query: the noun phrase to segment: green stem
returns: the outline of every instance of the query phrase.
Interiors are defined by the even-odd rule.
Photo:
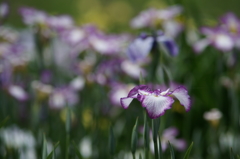
[[[164,158],[162,156],[162,150],[161,143],[161,139],[160,130],[159,132],[159,155],[160,159]]]
[[[136,153],[132,153],[133,157],[133,159],[136,159],[135,154]]]
[[[154,148],[155,159],[159,159],[158,146],[157,141],[158,143],[157,136],[157,132],[158,132],[157,128],[158,130],[157,125],[156,119],[153,119],[152,122],[152,126],[153,132],[152,130],[153,134]]]
[[[149,129],[147,119],[147,114],[144,108],[144,149],[145,159],[148,159],[149,158],[148,154],[149,156]]]

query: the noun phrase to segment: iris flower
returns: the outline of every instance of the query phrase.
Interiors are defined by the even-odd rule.
[[[186,149],[187,145],[186,141],[183,139],[178,139],[177,137],[179,133],[178,129],[175,127],[170,127],[166,129],[165,129],[162,134],[161,138],[161,142],[162,150],[165,152],[168,147],[168,142],[170,142],[173,147],[180,151],[184,151]],[[150,143],[150,148],[153,153],[154,153],[154,143],[152,139]]]
[[[158,31],[156,35],[157,36],[146,35],[148,34],[143,33],[130,44],[127,50],[127,54],[130,59],[134,62],[144,60],[150,52],[154,45],[159,44],[163,50],[167,51],[171,56],[175,56],[178,54],[179,50],[177,45],[173,39],[169,37],[166,36],[162,31]]]
[[[190,98],[188,94],[188,91],[182,86],[177,87],[176,89],[172,91],[169,89],[163,91],[159,89],[152,91],[148,86],[144,85],[134,87],[129,93],[128,96],[120,99],[121,104],[124,109],[127,109],[134,98],[138,99],[141,103],[142,107],[146,108],[148,114],[150,118],[154,119],[159,117],[163,115],[168,108],[169,110],[174,102],[173,96],[174,97],[179,100],[180,104],[184,107],[186,111],[190,111]]]

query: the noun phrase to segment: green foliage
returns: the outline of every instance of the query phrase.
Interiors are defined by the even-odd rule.
[[[183,159],[189,159],[189,156],[193,146],[193,141],[190,146],[188,148],[185,154]]]

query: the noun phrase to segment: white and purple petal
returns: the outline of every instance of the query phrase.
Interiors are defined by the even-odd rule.
[[[132,60],[133,62],[138,61],[145,59],[151,50],[152,46],[153,46],[154,38],[150,36],[145,38],[140,37],[134,40],[129,46],[127,50],[127,54],[131,61]]]
[[[148,95],[144,96],[143,94],[142,106],[145,107],[146,107],[147,112],[150,118],[155,119],[153,118],[158,118],[160,116],[164,115],[164,114],[166,110],[171,108],[171,106],[174,101],[171,97],[165,96],[160,96]]]
[[[179,50],[178,46],[177,45],[174,40],[170,38],[165,36],[166,35],[161,35],[157,37],[157,42],[161,45],[159,46],[163,46],[163,49],[168,52],[171,56],[176,56],[178,54]]]
[[[188,94],[188,93],[187,89],[182,86],[180,86],[172,92],[172,96],[173,94],[179,101],[181,105],[183,105],[186,111],[189,111],[190,109],[191,104],[190,97]]]
[[[130,97],[125,97],[120,99],[121,106],[125,109],[127,109],[132,101],[134,99]]]
[[[232,37],[228,34],[223,32],[224,33],[218,33],[215,37],[214,42],[213,40],[213,45],[218,49],[225,52],[228,51],[232,50],[234,46],[234,41]]]

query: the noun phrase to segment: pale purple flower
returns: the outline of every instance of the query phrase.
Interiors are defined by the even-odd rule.
[[[8,15],[9,11],[9,5],[5,2],[4,2],[0,4],[0,18],[2,19],[6,17]]]
[[[174,127],[170,127],[170,128],[165,129],[162,134],[161,138],[161,142],[162,150],[165,151],[168,147],[168,142],[170,142],[172,146],[176,148],[177,150],[182,151],[186,149],[187,145],[186,141],[183,139],[178,139],[176,138],[179,133],[178,129]],[[153,139],[150,143],[150,148],[153,153],[154,151],[154,146]]]
[[[148,112],[149,117],[153,119],[163,115],[167,109],[171,109],[171,107],[174,102],[173,96],[177,99],[179,100],[180,104],[184,106],[184,107],[188,112],[190,109],[190,96],[188,95],[188,91],[182,86],[177,87],[177,88],[172,91],[168,89],[164,91],[157,89],[153,91],[146,85],[141,85],[133,88],[129,93],[127,97],[124,97],[120,99],[121,104],[124,109],[127,109],[134,98],[138,99],[141,103],[142,107],[146,108],[147,114]]]
[[[85,84],[85,80],[82,76],[78,76],[76,77],[71,81],[69,85],[73,90],[77,91],[82,90]]]
[[[220,18],[220,22],[221,22],[220,26],[224,29],[226,29],[232,36],[237,37],[235,36],[240,36],[240,19],[238,19],[238,18],[234,13],[228,12],[230,13],[227,13]]]
[[[102,85],[109,84],[113,82],[117,79],[117,76],[115,75],[122,73],[121,67],[120,66],[122,61],[123,60],[118,58],[114,58],[112,59],[106,60],[101,62],[98,66],[94,75],[94,79],[97,83]]]
[[[168,52],[171,56],[175,56],[177,55],[179,51],[178,47],[174,41],[174,40],[164,35],[165,34],[161,31],[157,31],[157,36],[152,36],[142,33],[144,34],[142,34],[130,44],[127,50],[127,54],[128,56],[133,62],[145,60],[144,59],[147,57],[151,50],[154,44],[155,46],[158,42],[158,44],[162,49]]]
[[[51,108],[55,109],[59,109],[63,108],[67,106],[71,106],[75,105],[78,101],[79,100],[78,97],[77,92],[73,90],[69,87],[58,87],[60,88],[55,88],[50,95],[49,100],[49,104]]]
[[[88,37],[87,33],[84,28],[76,27],[72,27],[72,28],[60,31],[59,33],[62,40],[66,43],[71,47],[71,52],[76,55],[77,55],[81,52],[85,50],[89,49],[89,44],[88,40],[87,36]]]
[[[20,101],[26,101],[28,99],[28,95],[25,90],[21,87],[17,85],[11,85],[7,88],[9,93],[9,94],[15,98],[16,99]]]
[[[224,52],[231,51],[234,47],[234,40],[233,38],[226,30],[219,27],[213,28],[203,27],[202,29],[201,27],[201,32],[207,37],[196,42],[193,46],[195,52],[199,53],[203,51],[208,45],[213,45],[215,48]]]
[[[220,109],[214,108],[209,111],[205,112],[203,116],[205,120],[211,121],[215,120],[219,120],[222,116],[222,113],[218,110]]]
[[[45,24],[46,26],[48,16],[45,12],[32,8],[28,7],[21,7],[19,11],[21,15],[23,18],[24,23],[28,25],[34,25]]]
[[[86,28],[88,33],[88,40],[89,44],[93,50],[102,54],[114,54],[123,52],[125,49],[125,45],[129,40],[129,36],[125,34],[119,35],[114,35],[112,34],[108,35],[104,33],[95,27],[93,26],[88,26],[84,28]]]
[[[174,6],[164,9],[157,9],[151,8],[145,11],[143,11],[136,17],[131,21],[131,26],[134,28],[142,28],[147,27],[157,29],[159,26],[159,24],[166,34],[167,35],[173,38],[177,36],[183,29],[183,26],[179,21],[175,20],[176,17],[180,15],[182,11],[182,7],[178,6]]]
[[[143,77],[146,75],[146,71],[142,68],[141,68],[140,64],[142,63],[133,62],[128,60],[124,60],[121,64],[121,68],[125,74],[126,73],[129,76],[135,79],[139,79],[140,75],[141,73]]]
[[[9,42],[10,43],[16,42],[19,36],[19,33],[15,30],[9,27],[4,26],[0,26],[0,38],[4,40],[5,41]]]
[[[129,85],[117,83],[113,83],[115,84],[112,84],[110,88],[111,88],[110,92],[109,93],[109,97],[112,104],[117,106],[121,106],[120,99],[121,97],[129,95],[128,94],[128,93],[134,85],[130,85],[129,83]]]
[[[71,28],[75,25],[74,24],[73,19],[69,16],[65,15],[62,15],[58,16],[50,16],[47,18],[47,22],[50,28],[51,27],[53,29],[58,30],[56,31],[60,31]]]

